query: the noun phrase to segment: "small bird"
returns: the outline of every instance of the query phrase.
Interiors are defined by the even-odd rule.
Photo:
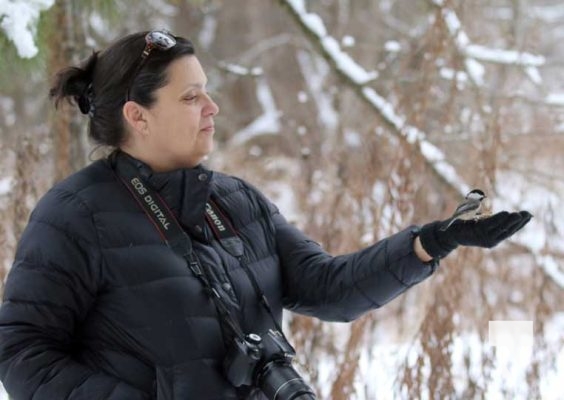
[[[439,230],[444,231],[450,227],[456,220],[477,220],[486,216],[491,215],[484,205],[484,201],[487,197],[483,191],[479,189],[472,189],[465,197],[464,201],[460,203],[450,218],[444,221],[443,225]]]

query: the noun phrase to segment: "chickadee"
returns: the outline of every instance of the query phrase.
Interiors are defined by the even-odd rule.
[[[459,204],[453,214],[448,220],[444,221],[443,226],[439,229],[443,231],[449,228],[451,224],[458,220],[477,220],[486,216],[491,215],[484,201],[487,197],[483,191],[479,189],[474,189],[465,196],[465,200]]]

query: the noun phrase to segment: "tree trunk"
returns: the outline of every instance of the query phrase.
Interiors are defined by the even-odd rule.
[[[77,65],[78,55],[83,53],[77,47],[84,43],[83,34],[80,22],[81,17],[78,12],[77,5],[69,0],[58,0],[51,10],[53,21],[50,33],[50,45],[48,63],[48,76],[53,77],[62,68],[71,65]],[[84,133],[84,123],[79,120],[80,117],[72,107],[62,106],[52,118],[52,130],[54,151],[55,171],[54,180],[59,181],[84,165],[85,159],[85,147],[81,138]]]

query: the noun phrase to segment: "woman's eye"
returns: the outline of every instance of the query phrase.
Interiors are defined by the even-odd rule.
[[[184,101],[191,102],[199,101],[200,97],[204,98],[207,97],[211,99],[213,97],[213,93],[209,91],[205,91],[207,92],[196,93],[188,95],[186,95],[183,99]]]

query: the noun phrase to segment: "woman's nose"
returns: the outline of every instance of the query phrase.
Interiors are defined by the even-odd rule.
[[[219,112],[219,107],[212,98],[208,96],[209,100],[209,102],[206,107],[205,110],[205,115],[208,116],[214,116],[218,114]]]

